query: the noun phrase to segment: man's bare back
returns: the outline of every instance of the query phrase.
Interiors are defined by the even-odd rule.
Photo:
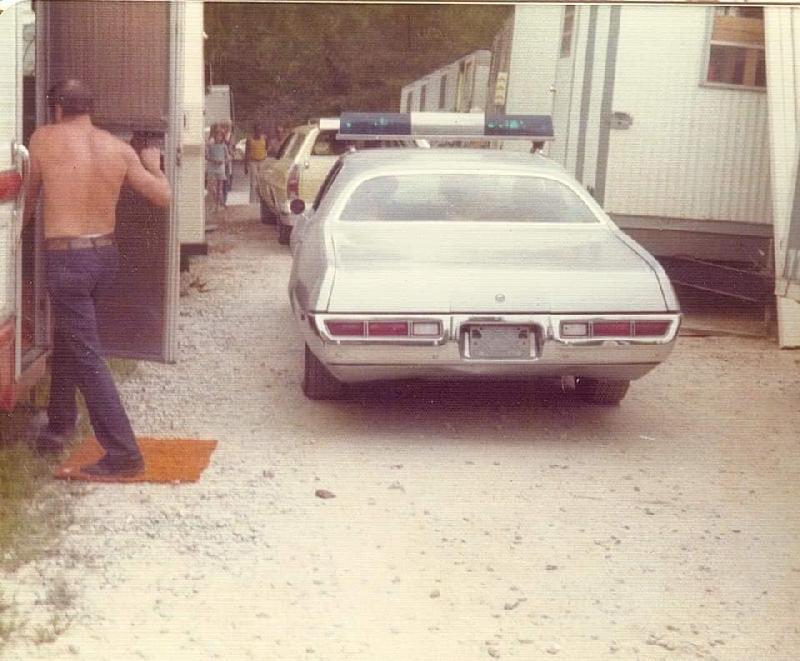
[[[31,138],[31,170],[25,216],[32,216],[39,189],[43,187],[44,209],[44,238],[111,234],[115,228],[115,211],[122,185],[126,181],[132,188],[160,206],[169,205],[170,191],[166,178],[160,169],[160,155],[157,149],[144,149],[140,158],[129,145],[107,132],[92,125],[89,115],[81,115],[39,128]]]

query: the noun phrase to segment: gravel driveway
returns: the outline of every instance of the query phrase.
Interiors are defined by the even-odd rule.
[[[621,407],[590,407],[560,393],[517,385],[435,384],[366,388],[342,402],[308,402],[300,391],[302,346],[297,340],[285,293],[291,256],[275,241],[275,231],[238,211],[240,220],[210,235],[211,251],[185,278],[179,325],[180,360],[176,365],[142,364],[121,389],[138,434],[219,439],[219,445],[200,483],[188,485],[97,485],[74,501],[76,521],[64,535],[59,552],[0,580],[25,625],[3,650],[7,659],[175,660],[223,659],[369,661],[520,659],[798,659],[800,646],[796,608],[800,601],[799,434],[800,354],[780,351],[766,339],[683,337],[671,361],[635,385]],[[53,584],[63,586],[62,625],[53,643],[32,633],[54,619]],[[336,497],[314,497],[321,488]]]

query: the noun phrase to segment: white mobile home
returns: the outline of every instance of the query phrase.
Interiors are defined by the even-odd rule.
[[[763,20],[762,9],[749,7],[721,8],[702,6],[592,6],[588,5],[538,6],[516,7],[510,48],[505,113],[552,113],[556,138],[548,153],[578,178],[621,226],[660,256],[685,256],[724,261],[764,263],[772,234]]]
[[[778,309],[779,341],[783,347],[800,347],[800,80],[796,74],[800,69],[800,9],[787,7],[767,7],[765,11],[765,34],[768,81],[768,106],[774,234],[775,238],[775,266],[776,284],[775,291]]]
[[[797,144],[793,127],[798,110],[796,79],[800,49],[796,43],[797,18],[789,8],[763,8],[755,6],[649,6],[517,5],[515,15],[495,41],[490,95],[497,102],[493,110],[511,113],[552,113],[556,137],[548,152],[587,187],[621,227],[661,258],[680,282],[743,298],[766,300],[774,289],[770,273],[774,255],[778,271],[794,268],[792,246],[800,243],[797,229],[789,233],[788,187],[795,183],[785,171],[787,162],[796,163]],[[779,299],[779,326],[793,315],[794,303]],[[710,262],[735,262],[740,268],[727,270]],[[765,13],[772,24],[765,39]],[[796,270],[783,280],[797,282]]]
[[[459,112],[484,111],[487,102],[486,94],[491,58],[491,52],[487,50],[477,50],[403,87],[401,93],[400,112],[422,111],[437,112]]]
[[[100,302],[98,313],[101,336],[109,355],[172,361],[176,356],[179,238],[203,241],[203,115],[202,2],[102,3],[88,1],[64,3],[37,2],[13,4],[0,15],[0,52],[13,55],[0,59],[0,89],[0,157],[0,409],[11,409],[43,372],[51,341],[49,306],[45,288],[41,220],[27,226],[18,241],[22,207],[21,191],[27,174],[27,141],[35,126],[48,121],[45,93],[57,81],[72,77],[83,79],[95,93],[94,123],[124,139],[161,147],[164,168],[174,192],[170,209],[157,209],[130,191],[124,190],[117,209],[117,238],[122,262],[113,294]],[[35,67],[29,67],[33,50]]]

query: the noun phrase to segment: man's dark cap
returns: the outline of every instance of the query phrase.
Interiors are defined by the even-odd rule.
[[[75,115],[91,113],[93,109],[93,96],[89,88],[81,81],[77,79],[68,79],[54,85],[47,94],[47,100],[48,104],[53,106],[57,105],[61,106],[65,115]]]

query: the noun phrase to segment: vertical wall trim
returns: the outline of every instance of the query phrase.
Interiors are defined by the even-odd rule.
[[[591,97],[594,57],[598,9],[597,5],[591,5],[584,62],[578,139],[576,147],[576,155],[575,178],[582,182],[584,165],[586,136]]]
[[[607,45],[605,67],[605,78],[601,106],[600,131],[598,147],[595,189],[595,197],[600,204],[604,205],[606,181],[610,144],[610,131],[611,125],[618,45],[620,29],[620,6],[612,6],[610,10],[609,31]]]
[[[575,82],[575,76],[577,56],[577,49],[579,41],[581,22],[580,22],[582,6],[576,6],[573,27],[573,34],[570,54],[571,64],[571,71],[569,79],[569,98],[567,106],[565,136],[564,156],[562,164],[564,168],[568,169],[572,119],[572,111]],[[565,18],[566,6],[565,4],[562,15],[562,20],[561,37],[563,37],[563,27]],[[559,58],[560,56],[560,38],[559,40]]]

